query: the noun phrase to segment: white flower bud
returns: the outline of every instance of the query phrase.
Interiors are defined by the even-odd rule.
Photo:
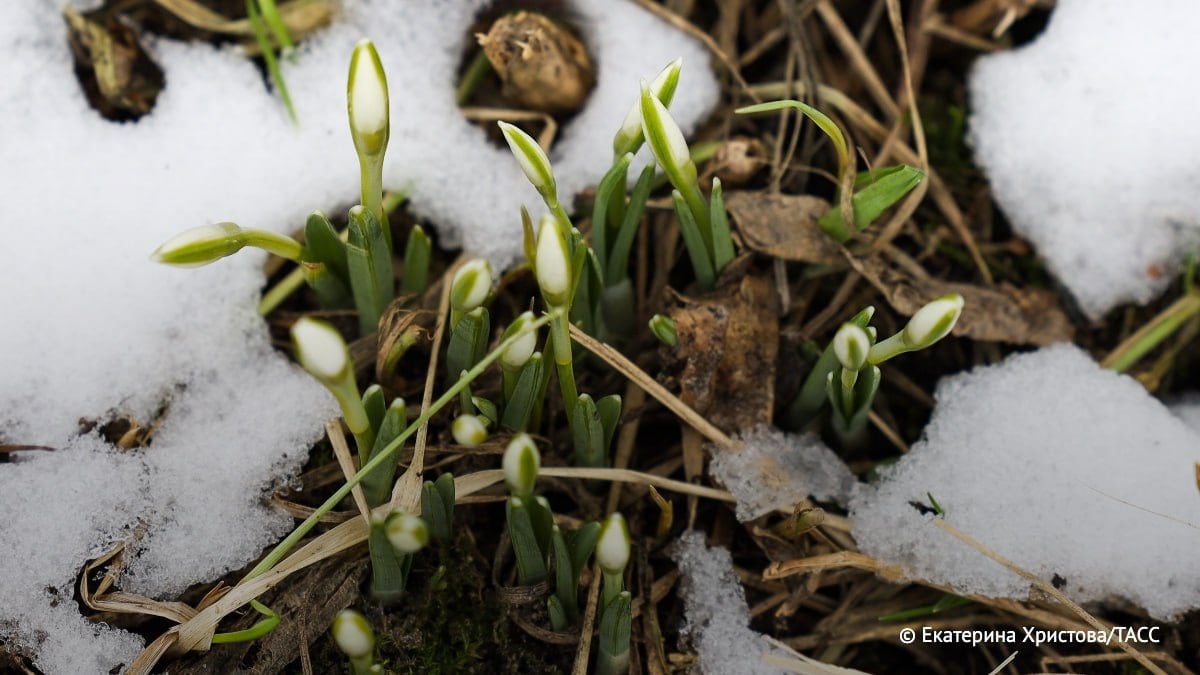
[[[452,423],[452,435],[458,444],[468,447],[475,447],[486,441],[488,435],[486,427],[482,420],[474,415],[464,414],[457,417]]]
[[[347,347],[340,334],[328,323],[303,316],[292,326],[291,333],[298,359],[304,369],[321,381],[338,381],[344,376],[349,365],[350,359]]]
[[[489,261],[482,259],[474,259],[460,266],[453,279],[451,289],[451,305],[455,310],[465,313],[473,310],[482,304],[491,290],[492,282],[492,272]]]
[[[570,300],[569,295],[571,284],[570,256],[565,235],[557,219],[546,214],[540,221],[535,260],[535,276],[548,304],[554,307],[566,305]]]
[[[864,329],[853,323],[845,323],[840,327],[833,340],[834,351],[843,368],[849,371],[858,371],[865,365],[871,345],[870,338]]]
[[[512,369],[522,368],[529,360],[537,347],[537,330],[526,328],[534,319],[533,312],[527,311],[517,317],[505,332],[505,339],[515,335],[519,337],[500,355],[500,361],[505,368]]]
[[[190,228],[174,236],[155,250],[151,255],[152,261],[183,267],[196,267],[205,265],[237,252],[245,245],[241,235],[243,231],[237,224],[225,222]]]
[[[532,493],[540,465],[540,455],[535,444],[529,435],[525,433],[519,433],[510,441],[503,456],[502,465],[505,481],[510,491],[517,496],[527,496]]]
[[[620,513],[614,512],[608,516],[602,525],[598,540],[596,545],[595,556],[597,562],[603,571],[608,574],[622,574],[629,560],[631,551],[631,539],[626,521]]]
[[[948,335],[958,320],[964,305],[964,298],[958,294],[949,294],[936,299],[918,310],[911,318],[903,330],[904,340],[907,346],[913,349],[921,349],[930,346]]]
[[[343,653],[352,659],[360,659],[372,657],[375,645],[375,637],[372,629],[366,618],[360,613],[351,609],[347,609],[338,613],[333,620],[332,631],[335,642]]]
[[[557,202],[557,196],[555,180],[550,162],[544,151],[533,138],[514,125],[502,121],[498,122],[503,135],[522,171],[530,182],[546,200]]]
[[[643,132],[658,162],[669,176],[683,173],[691,162],[689,148],[682,132],[664,105],[651,91],[648,84],[643,81],[640,105]]]
[[[386,147],[389,130],[389,101],[386,78],[378,53],[370,40],[364,39],[357,43],[352,54],[348,82],[348,110],[351,130],[356,148],[363,155],[370,157],[381,156]]]
[[[618,158],[629,152],[636,152],[644,140],[644,133],[642,127],[641,105],[640,100],[632,105],[614,139],[614,156]],[[655,97],[667,107],[671,104],[678,82],[683,58],[678,58],[669,64],[654,80],[649,86]]]
[[[428,528],[424,520],[417,516],[401,510],[397,510],[388,515],[384,526],[386,535],[393,548],[401,554],[412,554],[422,549],[428,542],[429,537]]]

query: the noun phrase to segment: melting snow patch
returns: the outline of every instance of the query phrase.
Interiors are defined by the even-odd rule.
[[[1027,597],[1028,583],[936,527],[911,504],[937,499],[950,523],[1042,579],[1064,582],[1063,591],[1079,602],[1100,601],[1115,595],[1135,602],[1156,617],[1168,620],[1200,605],[1200,579],[1193,564],[1200,556],[1200,533],[1192,524],[1200,522],[1200,495],[1195,484],[1194,463],[1200,459],[1200,435],[1185,426],[1132,378],[1103,369],[1077,347],[1063,344],[1008,358],[1003,363],[947,379],[937,388],[937,405],[923,439],[874,486],[864,487],[851,502],[854,530],[862,551],[903,568],[912,577],[952,585],[958,592],[1017,598]]]
[[[1147,0],[1135,8],[1122,0],[1059,0],[1044,34],[1029,46],[979,59],[971,77],[971,136],[978,162],[986,169],[996,198],[1018,233],[1030,239],[1085,312],[1095,318],[1123,301],[1146,302],[1163,289],[1179,259],[1195,243],[1200,225],[1200,165],[1194,160],[1200,145],[1200,126],[1196,126],[1197,88],[1184,84],[1189,64],[1200,62],[1200,46],[1191,29],[1200,23],[1200,4],[1186,0]]]
[[[357,194],[358,169],[345,118],[345,76],[352,44],[363,35],[374,37],[391,79],[393,131],[384,182],[407,191],[417,212],[434,219],[445,243],[458,241],[499,263],[512,260],[520,247],[517,205],[540,203],[506,150],[493,147],[454,107],[454,74],[472,16],[485,2],[347,1],[337,23],[310,38],[283,68],[302,123],[294,127],[252,63],[235,51],[158,39],[148,46],[168,82],[151,114],[129,125],[106,122],[87,106],[75,79],[58,4],[41,0],[19,0],[0,4],[0,129],[0,182],[5,192],[0,217],[8,257],[0,268],[0,355],[0,442],[51,446],[52,452],[23,452],[0,469],[0,634],[11,647],[31,651],[39,668],[50,673],[105,672],[130,660],[141,645],[136,636],[84,621],[72,599],[75,576],[85,561],[141,528],[146,534],[129,549],[122,589],[164,598],[250,560],[291,526],[291,518],[266,506],[266,490],[292,476],[335,407],[328,394],[272,350],[265,323],[255,314],[263,257],[248,251],[200,270],[175,270],[147,262],[149,251],[182,229],[222,220],[278,231],[298,229],[311,209],[340,210]],[[702,47],[630,3],[577,2],[571,4],[599,66],[599,81],[586,107],[566,129],[553,154],[564,194],[593,182],[611,161],[610,139],[637,95],[638,78],[652,76],[676,55],[688,62],[672,109],[686,129],[693,127],[716,98],[717,88]],[[106,420],[124,414],[147,426],[165,405],[167,413],[149,448],[121,453],[92,434],[79,436],[78,419]]]
[[[744,522],[759,517],[777,509],[788,509],[809,497],[844,505],[858,482],[840,458],[813,434],[790,434],[765,426],[743,434],[740,439],[742,447],[731,449],[715,449],[710,471],[737,499],[737,518]]]
[[[686,621],[683,632],[690,640],[698,655],[700,671],[706,675],[766,675],[783,672],[763,664],[763,655],[771,650],[765,637],[749,628],[750,614],[745,595],[735,572],[729,551],[721,547],[707,548],[703,533],[694,530],[683,533],[673,548],[672,555],[680,569]]]

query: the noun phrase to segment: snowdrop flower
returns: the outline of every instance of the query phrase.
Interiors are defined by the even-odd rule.
[[[620,513],[614,513],[609,515],[602,525],[595,552],[596,561],[605,573],[611,575],[620,575],[624,570],[630,557],[631,549],[631,539],[626,521]]]
[[[386,77],[378,54],[371,40],[363,39],[356,44],[351,58],[348,82],[348,111],[352,136],[357,151],[363,158],[380,159],[386,148],[390,131],[389,116],[389,100]]]
[[[571,261],[566,235],[559,221],[551,215],[544,215],[540,223],[534,264],[536,279],[548,305],[552,307],[561,307],[569,304],[571,284]]]
[[[955,325],[961,313],[964,303],[963,297],[958,294],[949,294],[936,299],[919,309],[910,319],[903,330],[889,338],[874,345],[868,355],[869,362],[876,365],[899,354],[929,347],[949,334]]]
[[[614,157],[618,159],[627,153],[635,153],[641,146],[645,138],[642,126],[641,104],[640,100],[631,107],[613,141]],[[654,80],[649,86],[655,97],[665,106],[669,106],[672,100],[678,84],[682,62],[682,58],[678,58],[669,64]]]
[[[534,139],[514,125],[501,121],[498,123],[503,135],[522,171],[530,182],[549,204],[557,204],[556,184],[551,165],[545,153]]]
[[[174,236],[155,250],[151,255],[152,261],[182,267],[199,267],[235,253],[246,246],[258,247],[290,260],[297,261],[301,258],[302,247],[297,241],[287,236],[260,230],[244,229],[230,221],[191,228]]]
[[[292,326],[291,335],[297,358],[301,366],[330,391],[337,399],[348,427],[356,436],[368,430],[370,425],[366,411],[358,394],[351,359],[345,342],[339,333],[328,323],[303,316]]]
[[[412,554],[420,550],[428,543],[429,535],[427,526],[424,520],[417,516],[401,510],[395,510],[387,518],[384,526],[387,537],[393,548],[400,554]]]
[[[457,417],[452,423],[452,435],[458,444],[469,447],[475,447],[483,443],[488,438],[487,430],[483,421],[477,415],[464,414]]]
[[[651,148],[656,159],[678,190],[681,186],[694,184],[697,179],[696,167],[692,161],[687,143],[682,132],[662,102],[653,93],[647,83],[643,79],[641,89],[640,109],[643,133]]]
[[[472,311],[482,304],[491,290],[492,282],[492,272],[489,261],[482,259],[473,259],[460,267],[453,278],[450,299],[451,305],[456,311],[464,313]]]
[[[375,636],[367,619],[360,613],[351,609],[347,609],[340,612],[335,616],[332,626],[332,633],[336,644],[345,655],[352,659],[368,659],[372,657],[375,646]]]
[[[540,454],[530,436],[525,433],[518,433],[510,442],[505,451],[502,462],[502,467],[505,481],[511,493],[519,497],[526,497],[532,493],[540,465]]]
[[[915,313],[903,330],[906,344],[915,349],[925,348],[937,342],[950,333],[957,321],[964,305],[964,298],[958,294],[949,294],[930,302]]]
[[[859,371],[866,363],[868,354],[871,344],[867,333],[864,329],[853,323],[845,323],[839,329],[834,338],[833,344],[835,353],[843,368],[850,371]]]
[[[517,340],[506,349],[500,356],[502,367],[509,369],[519,369],[527,363],[536,349],[538,331],[526,328],[534,319],[533,312],[527,311],[517,317],[505,332],[505,339],[514,335],[518,336]]]

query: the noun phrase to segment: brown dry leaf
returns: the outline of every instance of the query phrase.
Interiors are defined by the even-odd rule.
[[[783,260],[828,265],[840,265],[844,263],[842,247],[821,230],[817,223],[818,219],[828,211],[830,204],[821,198],[808,195],[790,195],[743,191],[730,193],[725,196],[726,207],[738,229],[747,248]]]
[[[711,169],[721,180],[724,188],[728,189],[742,185],[751,180],[758,171],[769,164],[769,154],[763,142],[757,138],[739,135],[731,138],[721,144],[713,155]]]
[[[547,112],[574,111],[582,105],[596,80],[594,66],[583,45],[567,28],[538,13],[521,11],[500,18],[492,26],[488,33],[477,38],[491,64],[503,82],[503,94],[514,102],[531,109]]]
[[[69,40],[78,62],[91,70],[96,88],[90,92],[98,95],[101,101],[94,101],[106,116],[117,116],[123,111],[139,116],[149,112],[162,85],[161,74],[142,53],[136,38],[127,25],[111,19],[102,24],[85,17],[69,6],[63,10],[69,29]],[[145,61],[146,73],[156,73],[158,78],[145,76],[138,69],[139,61]]]
[[[434,312],[407,307],[412,296],[400,296],[388,306],[380,320],[375,359],[375,379],[381,383],[390,381],[398,359],[419,340],[427,340],[432,334],[436,316]]]
[[[1005,282],[992,289],[964,283],[951,283],[932,278],[919,279],[906,272],[888,265],[878,257],[850,258],[852,266],[883,294],[894,309],[903,314],[911,315],[928,302],[947,293],[960,293],[965,301],[962,314],[952,334],[983,340],[1042,346],[1056,342],[1072,340],[1073,326],[1061,308],[1056,294],[1049,290],[1032,288],[1019,288]]]
[[[777,296],[769,277],[746,274],[739,279],[730,281],[710,295],[694,299],[680,298],[682,305],[671,310],[671,318],[676,322],[679,342],[672,354],[684,364],[679,377],[680,399],[718,427],[734,431],[769,423],[773,411],[775,371],[778,348]]]

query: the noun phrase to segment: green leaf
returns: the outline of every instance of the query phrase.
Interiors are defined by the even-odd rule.
[[[385,448],[407,428],[407,412],[403,399],[396,399],[384,414],[376,435],[371,457]],[[362,480],[364,495],[369,506],[373,508],[384,503],[390,498],[396,466],[396,462],[389,462],[382,465]]]
[[[385,399],[382,387],[377,384],[371,384],[364,392],[362,396],[362,402],[367,414],[371,430],[377,434],[382,424],[387,408]],[[368,450],[368,461],[370,451],[374,449],[374,444]]]
[[[486,426],[493,427],[499,420],[497,409],[494,403],[485,398],[477,396],[471,396],[472,403],[480,415],[484,420]]]
[[[360,330],[364,336],[377,331],[379,320],[393,296],[393,281],[390,252],[380,223],[375,215],[359,206],[350,209],[349,231],[347,247],[349,273],[352,291],[359,314]]]
[[[373,519],[369,529],[368,546],[372,569],[371,596],[384,605],[394,604],[403,595],[406,579],[406,570],[401,558],[411,558],[411,556],[398,556],[395,549],[388,540],[383,519]]]
[[[323,263],[342,283],[349,284],[349,277],[346,246],[325,214],[315,210],[306,220],[305,231],[305,244],[303,260]]]
[[[518,582],[522,585],[533,585],[545,579],[547,573],[545,559],[537,543],[530,512],[524,500],[513,496],[506,503],[506,515],[510,536],[514,551],[518,573]]]
[[[433,538],[440,541],[448,541],[453,533],[455,490],[454,476],[450,473],[444,473],[434,481],[427,481],[423,484],[422,495],[422,516],[429,525],[430,533]]]
[[[554,526],[552,513],[548,502],[545,497],[537,496],[529,506],[529,511],[538,546],[543,555],[543,559],[547,559],[550,553],[551,545],[551,533]]]
[[[578,614],[578,594],[579,570],[573,566],[568,546],[559,528],[555,525],[552,529],[551,539],[553,549],[555,572],[555,596],[559,601],[560,608],[566,621],[564,626],[574,623]]]
[[[633,189],[630,199],[608,257],[604,278],[606,285],[612,286],[624,279],[628,279],[629,256],[633,245],[638,225],[644,212],[645,204],[651,191],[654,174],[654,165],[652,164],[644,168]]]
[[[608,230],[607,224],[610,211],[610,204],[616,201],[624,202],[624,188],[628,166],[632,159],[632,155],[626,154],[613,165],[599,183],[593,207],[592,230],[592,243],[602,271],[607,269],[609,246],[607,242]]]
[[[604,432],[595,402],[588,394],[580,394],[577,400],[571,425],[574,443],[574,458],[576,466],[589,467],[605,467],[608,463],[604,443]]]
[[[712,230],[714,271],[718,276],[725,266],[734,259],[735,254],[726,210],[724,205],[722,185],[719,178],[713,177],[710,203],[710,219]]]
[[[457,380],[460,373],[465,370],[470,370],[482,357],[486,353],[487,343],[490,336],[490,314],[486,308],[480,307],[465,314],[452,330],[446,352],[446,364],[447,382],[451,383]]]
[[[267,28],[259,12],[258,3],[254,0],[246,0],[246,6],[247,16],[250,22],[258,45],[263,56],[268,73],[284,104],[293,123],[298,123],[298,119],[275,55],[273,46],[267,36]]]
[[[405,293],[423,293],[427,287],[432,248],[431,240],[420,225],[414,225],[407,241],[405,250],[403,275],[400,284],[400,292]]]
[[[212,644],[223,644],[254,641],[263,637],[273,631],[278,625],[281,619],[279,614],[260,602],[252,599],[249,604],[259,613],[265,617],[249,628],[244,630],[215,634],[211,639]]]
[[[314,291],[317,295],[319,305],[324,308],[338,308],[352,306],[353,302],[352,294],[346,282],[338,278],[324,263],[310,262],[305,262],[301,268],[304,276],[304,280]]]
[[[518,374],[511,398],[506,402],[501,421],[501,425],[513,431],[528,431],[535,410],[540,408],[543,402],[545,391],[543,386],[545,367],[544,359],[542,353],[534,353]]]
[[[678,190],[673,190],[672,196],[681,234],[699,286],[701,290],[707,292],[712,290],[715,286],[715,272],[702,234],[699,227],[682,195]]]
[[[627,591],[623,591],[602,608],[599,629],[599,656],[597,673],[605,675],[621,672],[621,662],[627,669],[631,629],[631,594]]]
[[[612,394],[602,398],[596,403],[596,407],[603,432],[603,441],[606,457],[612,445],[612,440],[622,411],[622,400],[620,395]]]
[[[856,178],[856,191],[852,198],[852,205],[854,210],[855,232],[860,231],[870,226],[882,213],[900,200],[919,184],[926,174],[919,169],[906,165],[900,165],[878,170],[872,173],[865,172]],[[835,238],[844,241],[852,235],[846,229],[839,207],[834,206],[818,222],[822,229]]]
[[[839,172],[844,170],[849,164],[852,150],[845,136],[835,122],[822,112],[802,102],[794,100],[778,100],[744,107],[736,110],[737,114],[751,114],[776,111],[787,108],[792,108],[800,111],[822,130],[833,142],[839,161]]]
[[[551,627],[556,631],[565,631],[572,625],[573,621],[569,620],[567,613],[559,596],[557,595],[552,595],[547,598],[547,610],[551,623]]]
[[[572,568],[581,573],[595,548],[601,529],[601,524],[592,520],[583,525],[580,529],[570,536],[568,543]]]

